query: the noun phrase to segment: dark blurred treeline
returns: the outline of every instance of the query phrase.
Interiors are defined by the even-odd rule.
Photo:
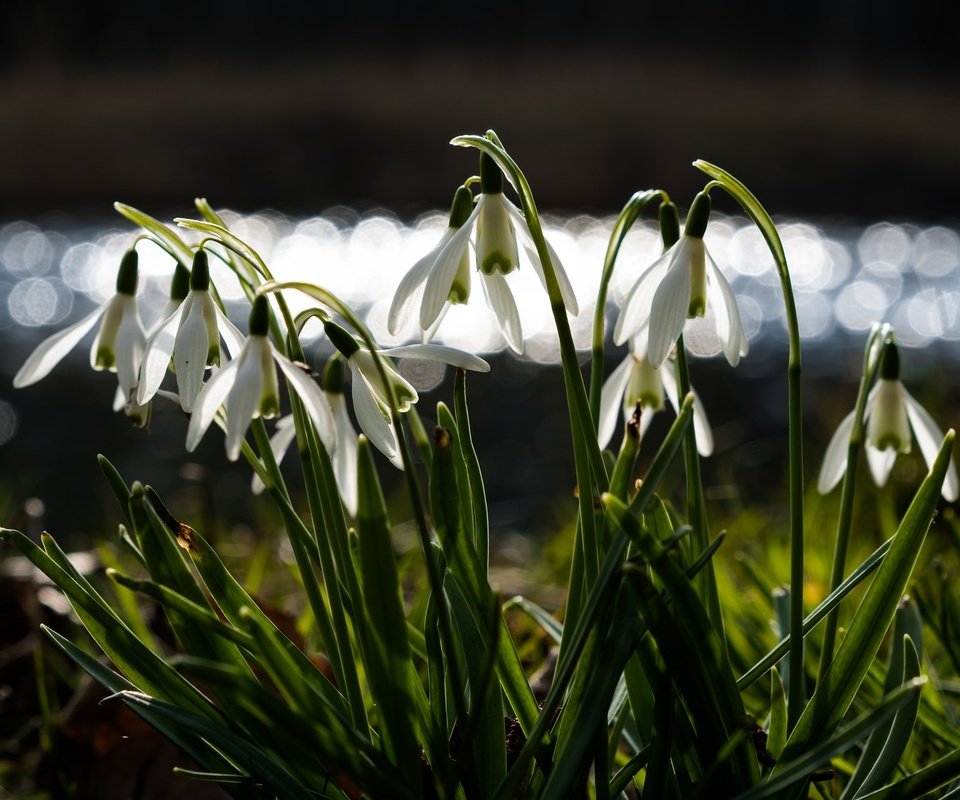
[[[662,185],[684,203],[701,179],[688,165],[694,157],[708,158],[741,175],[762,199],[782,213],[947,220],[957,217],[956,180],[960,172],[960,62],[950,4],[924,0],[907,5],[887,1],[618,3],[606,2],[443,3],[207,2],[80,2],[7,3],[0,18],[0,160],[0,217],[37,216],[56,208],[80,215],[101,214],[118,197],[158,212],[181,213],[198,193],[222,205],[251,209],[272,206],[294,213],[314,213],[334,203],[389,206],[405,217],[447,202],[454,186],[474,166],[445,144],[453,134],[495,127],[532,177],[545,208],[614,212],[634,189]]]

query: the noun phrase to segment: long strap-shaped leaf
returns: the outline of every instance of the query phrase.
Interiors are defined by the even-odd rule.
[[[889,552],[867,592],[831,665],[788,740],[780,764],[796,759],[816,741],[834,732],[849,708],[876,654],[905,590],[929,528],[950,460],[954,434],[952,430],[947,433],[937,457],[900,524]],[[773,774],[783,769],[779,764]]]
[[[698,734],[696,744],[703,764],[712,764],[728,744],[745,718],[745,713],[725,648],[693,586],[679,563],[622,503],[610,495],[605,495],[604,503],[608,513],[629,535],[660,580],[672,603],[672,607],[654,586],[650,577],[640,569],[625,570],[636,590],[637,604],[656,641],[676,685],[693,715]],[[746,739],[733,749],[729,761],[719,766],[712,779],[730,788],[746,789],[759,781],[759,770],[751,742]]]
[[[406,624],[386,507],[367,439],[361,436],[358,448],[358,534],[364,611],[365,637],[369,647],[365,664],[371,688],[378,705],[381,721],[381,740],[384,751],[412,789],[419,794],[420,776],[419,749],[414,731],[415,696],[412,684],[415,679],[406,632]]]
[[[796,781],[804,780],[816,769],[825,763],[830,757],[847,749],[853,744],[866,738],[871,731],[881,726],[903,707],[917,698],[926,678],[919,678],[908,682],[888,696],[877,706],[861,716],[825,741],[815,745],[794,760],[781,760],[777,774],[762,785],[737,796],[735,800],[759,800],[770,797]]]

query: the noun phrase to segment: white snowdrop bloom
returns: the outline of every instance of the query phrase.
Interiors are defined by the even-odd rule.
[[[868,396],[864,417],[866,424],[865,450],[870,471],[875,483],[881,487],[885,485],[898,454],[910,452],[913,436],[917,440],[922,456],[928,467],[933,464],[945,435],[928,412],[912,397],[899,380],[899,357],[897,345],[889,341],[884,347],[881,357],[879,378]],[[840,424],[827,447],[818,481],[818,489],[823,495],[832,490],[840,481],[847,468],[848,450],[856,412],[851,412]],[[942,488],[942,495],[949,502],[955,501],[960,493],[960,485],[955,463],[951,460]]]
[[[629,419],[639,401],[641,405],[640,436],[646,432],[656,413],[665,408],[665,399],[676,410],[680,404],[678,386],[672,364],[668,361],[657,368],[651,364],[646,351],[646,330],[630,338],[628,355],[610,375],[602,387],[598,431],[598,443],[604,448],[612,438],[619,418]],[[703,456],[711,456],[713,449],[712,431],[698,395],[694,392],[693,424],[695,429],[698,452]]]
[[[125,253],[121,262],[116,283],[116,293],[81,320],[48,338],[37,346],[14,377],[13,386],[21,389],[41,380],[68,354],[99,321],[100,326],[90,351],[90,364],[96,370],[108,370],[117,373],[118,387],[114,403],[115,410],[124,409],[137,426],[142,427],[149,421],[149,409],[145,404],[136,402],[139,371],[145,348],[146,338],[135,299],[138,280],[138,254],[132,249]]]
[[[201,389],[207,367],[220,365],[220,340],[223,339],[229,354],[235,356],[242,346],[243,336],[216,305],[210,291],[209,268],[206,252],[199,250],[195,255],[190,277],[190,291],[173,313],[163,320],[148,340],[141,370],[141,377],[137,398],[140,403],[148,401],[160,387],[172,359],[176,374],[179,394],[184,411],[190,412]]]
[[[335,446],[330,458],[342,502],[350,516],[356,516],[358,498],[357,479],[357,436],[348,412],[344,391],[344,360],[337,355],[328,362],[323,375],[322,390],[330,406],[332,413]],[[278,419],[274,435],[269,439],[275,460],[279,463],[297,437],[293,416],[289,415]],[[251,488],[254,493],[263,492],[264,485],[258,476],[254,475]]]
[[[469,261],[470,236],[475,233],[476,268],[482,290],[508,345],[519,354],[523,349],[523,337],[518,307],[505,276],[519,268],[518,236],[542,284],[546,287],[545,273],[523,214],[503,196],[503,175],[492,158],[482,153],[480,162],[481,194],[475,205],[469,189],[465,185],[458,189],[451,208],[450,223],[437,246],[411,268],[399,284],[388,315],[388,329],[393,336],[405,326],[419,304],[418,324],[425,342],[431,338],[451,304],[468,302],[471,290],[471,271]],[[575,293],[557,254],[548,243],[548,250],[566,310],[576,317],[579,308]]]
[[[713,309],[717,335],[722,351],[731,365],[735,367],[748,351],[748,342],[742,326],[738,306],[729,283],[706,249],[703,239],[710,212],[709,194],[698,193],[687,216],[683,234],[663,255],[641,274],[626,297],[614,330],[614,341],[620,345],[644,328],[648,328],[648,357],[653,367],[659,367],[667,357],[681,334],[687,318],[704,317],[708,306]]]
[[[352,375],[351,395],[358,424],[371,443],[396,466],[402,469],[402,461],[395,429],[391,417],[391,389],[400,413],[406,412],[419,399],[416,390],[388,361],[383,361],[386,382],[381,375],[374,356],[369,350],[362,349],[354,337],[335,323],[328,321],[324,323],[326,333],[340,354],[345,358]],[[392,348],[378,351],[381,356],[397,358],[412,358],[444,362],[453,366],[474,371],[489,372],[489,364],[481,358],[454,348],[431,344],[421,344]]]
[[[302,370],[278,351],[268,339],[269,313],[266,296],[255,298],[250,318],[250,336],[245,340],[236,357],[214,373],[196,398],[187,434],[186,449],[193,452],[220,408],[224,408],[226,416],[226,453],[229,460],[236,460],[239,456],[245,434],[252,419],[259,417],[271,418],[279,411],[279,390],[274,363],[278,366],[290,384],[290,389],[300,397],[325,447],[332,451],[335,441],[333,420],[330,408],[319,386]]]

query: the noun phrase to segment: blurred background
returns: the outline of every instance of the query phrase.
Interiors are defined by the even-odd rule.
[[[806,467],[810,532],[826,532],[836,495],[819,504],[812,486],[828,436],[853,405],[866,332],[875,319],[896,324],[905,383],[945,427],[960,426],[960,202],[960,52],[950,3],[847,0],[621,3],[608,0],[463,3],[194,2],[40,1],[5,4],[0,19],[0,523],[35,535],[50,529],[69,550],[85,551],[115,535],[120,514],[94,459],[104,452],[126,477],[155,485],[174,513],[202,529],[242,573],[281,571],[273,592],[289,585],[275,517],[251,496],[249,470],[226,461],[220,432],[210,432],[194,456],[184,455],[185,418],[158,400],[148,431],[109,411],[117,382],[88,366],[89,339],[38,385],[14,391],[11,378],[37,343],[86,314],[112,293],[117,264],[136,233],[111,207],[118,199],[165,221],[196,214],[192,199],[205,196],[264,255],[277,275],[320,282],[357,307],[383,342],[389,297],[405,271],[438,240],[454,188],[477,168],[474,154],[448,146],[451,136],[494,128],[529,177],[555,246],[578,292],[582,313],[573,326],[578,345],[585,348],[603,254],[616,215],[634,190],[665,188],[683,209],[706,180],[690,163],[703,157],[741,177],[778,221],[792,269],[804,342]],[[731,371],[711,338],[690,330],[693,378],[715,429],[716,452],[703,466],[712,522],[732,531],[719,556],[726,567],[748,551],[760,566],[735,573],[730,594],[762,610],[773,582],[785,580],[786,345],[779,282],[763,244],[732,202],[718,194],[706,244],[735,287],[752,353]],[[549,312],[539,286],[522,267],[517,276],[527,355],[510,356],[481,304],[450,312],[438,338],[489,355],[493,373],[469,377],[472,425],[486,481],[504,592],[529,591],[551,609],[560,605],[566,543],[552,548],[544,535],[568,527],[575,511],[567,416]],[[0,797],[61,797],[65,779],[83,796],[128,797],[145,786],[169,797],[169,765],[155,743],[110,723],[90,727],[91,710],[66,715],[58,747],[44,738],[73,691],[68,665],[35,644],[40,619],[69,631],[64,600],[13,559],[5,559],[0,649]],[[896,507],[918,483],[923,466],[917,454],[899,459],[887,494],[864,492],[856,548],[864,549],[896,523]],[[657,231],[643,222],[627,238],[612,286],[614,304],[659,250]],[[154,321],[168,289],[171,259],[141,244],[141,309],[146,323]],[[423,392],[419,408],[429,429],[436,400],[451,398],[452,374],[402,365]],[[810,548],[808,601],[819,599],[831,545],[822,540]],[[234,320],[243,328],[247,312],[230,275],[214,275]],[[308,355],[319,369],[330,349],[317,338]],[[654,444],[672,417],[668,412],[649,431]],[[682,498],[681,475],[673,474],[665,489]],[[607,373],[624,357],[610,345]],[[763,591],[745,594],[751,574]],[[382,462],[388,488],[398,476]],[[412,537],[399,525],[398,548]],[[79,568],[100,570],[88,555]]]
[[[167,2],[162,7],[105,1],[80,4],[22,3],[5,8],[0,25],[0,331],[0,463],[8,523],[89,537],[112,512],[92,455],[105,451],[125,473],[170,489],[198,481],[227,515],[247,516],[247,473],[226,463],[213,433],[186,474],[179,472],[185,423],[172,409],[157,407],[151,431],[136,431],[109,410],[113,381],[88,371],[85,344],[39,385],[15,393],[9,380],[37,342],[86,313],[111,292],[116,262],[134,232],[110,207],[119,199],[164,220],[194,215],[193,197],[205,196],[285,274],[324,282],[362,308],[383,338],[385,302],[407,267],[436,241],[453,188],[476,169],[474,155],[446,145],[452,135],[495,128],[527,173],[585,309],[576,329],[583,343],[607,235],[616,214],[633,190],[661,186],[683,207],[705,180],[689,163],[703,157],[739,175],[783,225],[808,346],[808,433],[817,449],[853,401],[864,333],[875,318],[893,321],[910,353],[903,358],[905,375],[948,425],[960,423],[953,372],[939,368],[960,351],[960,206],[960,84],[948,8],[942,3],[828,2],[657,4],[585,3],[391,4]],[[762,489],[783,458],[785,414],[784,339],[778,284],[762,245],[729,200],[718,199],[707,243],[738,291],[754,352],[734,374],[716,357],[694,362],[695,378],[716,427],[720,458],[706,469],[719,497],[754,473]],[[529,360],[494,354],[494,374],[472,381],[481,459],[491,465],[491,492],[504,528],[540,529],[571,510],[560,376],[557,369],[529,370],[529,362],[552,362],[548,315],[534,286],[525,312]],[[626,247],[612,297],[618,299],[658,248],[654,229],[640,225]],[[470,315],[441,329],[441,339],[491,352],[502,347],[486,317]],[[165,291],[170,262],[144,251],[143,314],[148,323]],[[423,414],[450,392],[448,380],[424,397]],[[443,375],[417,375],[426,390]],[[814,475],[819,449],[809,450],[808,469]]]

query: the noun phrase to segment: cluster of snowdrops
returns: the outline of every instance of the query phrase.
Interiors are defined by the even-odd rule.
[[[41,549],[13,531],[4,535],[58,582],[119,673],[97,664],[56,633],[55,642],[143,716],[193,753],[206,777],[241,795],[357,797],[566,797],[572,785],[592,784],[597,797],[617,796],[633,784],[647,797],[760,797],[807,786],[820,763],[874,736],[848,786],[859,797],[895,774],[875,766],[905,739],[892,720],[919,697],[916,632],[894,644],[886,697],[841,727],[894,617],[939,497],[955,501],[960,488],[947,437],[899,381],[899,352],[890,326],[877,324],[867,340],[857,402],[827,446],[817,485],[825,494],[844,481],[830,596],[806,617],[802,591],[790,592],[779,646],[737,680],[723,642],[723,621],[711,558],[723,537],[711,535],[698,463],[714,446],[702,402],[691,388],[682,333],[689,319],[704,318],[731,367],[749,353],[734,291],[704,244],[714,189],[733,196],[762,232],[780,271],[790,339],[788,372],[791,583],[803,583],[803,470],[800,445],[800,342],[786,261],[776,228],[755,197],[732,175],[704,161],[695,164],[711,178],[681,221],[678,209],[663,190],[636,192],[617,219],[602,270],[587,383],[568,326],[580,305],[561,263],[545,237],[527,179],[493,132],[453,140],[480,151],[479,171],[456,188],[446,229],[433,248],[403,274],[388,313],[389,332],[420,337],[420,343],[380,349],[357,313],[324,288],[305,281],[276,282],[258,252],[233,234],[206,201],[196,201],[202,218],[176,220],[192,238],[120,203],[117,210],[143,229],[120,263],[115,295],[77,323],[39,344],[14,379],[19,388],[40,380],[99,323],[90,364],[118,375],[115,407],[143,427],[155,402],[170,402],[189,414],[185,447],[193,451],[214,421],[224,430],[227,458],[245,457],[282,512],[333,681],[318,676],[226,573],[200,534],[175,521],[148,488],[126,485],[108,464],[105,469],[134,533],[125,541],[150,574],[147,580],[111,573],[117,582],[158,599],[217,702],[182,684],[134,638],[103,633],[124,623],[64,563],[49,536]],[[517,601],[558,643],[557,669],[547,696],[535,698],[488,577],[489,529],[482,475],[472,444],[465,390],[466,372],[490,369],[478,355],[431,343],[451,305],[485,300],[509,348],[522,354],[524,338],[511,278],[522,269],[536,270],[557,327],[577,481],[577,529],[562,625],[532,603]],[[895,537],[849,575],[845,563],[857,459],[862,449],[877,486],[885,485],[897,455],[909,452],[915,440],[930,469]],[[393,560],[389,522],[367,441],[404,472],[431,593],[423,620],[408,620]],[[624,236],[647,209],[658,211],[664,253],[651,264],[624,264],[636,276],[613,325],[613,340],[629,352],[605,378],[607,290]],[[453,411],[440,403],[432,441],[416,414],[417,390],[396,369],[403,358],[433,359],[458,367]],[[174,258],[169,305],[149,331],[140,323],[137,247],[160,246]],[[246,336],[230,321],[210,279],[210,257],[228,264],[251,302]],[[762,740],[745,733],[742,688],[768,674],[773,688]],[[643,477],[635,481],[637,454],[651,418],[669,403],[677,415]],[[298,514],[277,464],[296,438],[310,513]],[[655,494],[675,454],[683,450],[686,522]],[[317,318],[336,352],[317,377],[300,343],[300,331]],[[837,644],[837,607],[849,592],[879,569],[841,643]],[[815,692],[808,698],[807,634],[826,618]],[[960,775],[960,748],[937,770],[935,788]],[[317,304],[294,316],[284,297],[290,290],[308,294]],[[252,662],[266,672],[282,703],[248,671]],[[408,438],[420,448],[427,486],[420,485]],[[618,453],[603,452],[621,421],[624,433]],[[290,414],[282,416],[278,371],[286,381]],[[238,686],[258,699],[254,707],[237,699]],[[213,663],[231,663],[239,672],[213,670]],[[263,421],[279,416],[271,439]],[[348,373],[353,416],[345,400]],[[510,737],[511,719],[523,735]]]

